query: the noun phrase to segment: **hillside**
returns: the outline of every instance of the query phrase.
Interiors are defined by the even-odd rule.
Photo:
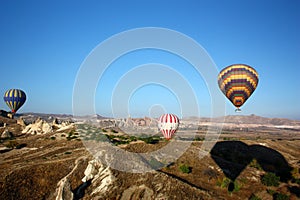
[[[194,140],[188,148],[174,162],[167,162],[163,159],[169,155],[161,155],[148,159],[147,154],[168,146],[173,141],[177,142],[171,151],[180,151],[186,142],[179,137],[170,141],[155,137],[147,138],[134,137],[115,129],[108,128],[99,133],[99,127],[88,126],[84,124],[76,124],[66,116],[60,118],[46,115],[42,117],[33,119],[32,113],[27,119],[31,118],[30,123],[26,123],[19,118],[11,119],[0,117],[0,132],[1,136],[0,151],[0,170],[0,199],[133,199],[248,199],[255,196],[264,199],[275,199],[279,196],[285,196],[290,199],[300,198],[300,176],[299,172],[300,164],[300,143],[299,130],[284,130],[284,136],[282,131],[271,128],[255,129],[255,133],[249,132],[240,129],[222,133],[218,141],[209,152],[202,150],[202,144],[206,141]],[[136,161],[132,168],[145,166],[156,169],[145,173],[134,173],[117,170],[111,161],[106,161],[116,159],[117,164],[131,163],[135,160],[120,159],[115,154],[106,149],[107,145],[112,145],[116,148],[116,152],[135,152],[137,157],[142,159],[141,166]],[[256,116],[226,116],[226,122],[231,123],[238,118],[242,121],[261,124],[280,123],[285,125],[298,124],[298,121],[282,119],[278,122],[273,119],[263,118]],[[281,180],[275,186],[268,186],[263,183],[263,177],[272,173]],[[88,151],[86,146],[89,142],[96,145],[100,145],[101,149],[95,147],[98,156],[105,159],[95,159],[93,151]],[[2,134],[6,131],[12,134]],[[261,135],[265,137],[256,137]],[[25,115],[21,116],[26,119]],[[275,130],[276,134],[272,134]]]

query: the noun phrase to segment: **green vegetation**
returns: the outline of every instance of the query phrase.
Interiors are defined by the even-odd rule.
[[[118,133],[118,131],[114,130],[115,129],[110,130],[114,133]]]
[[[262,176],[261,181],[264,185],[269,186],[277,186],[275,187],[279,186],[280,177],[276,176],[276,174],[270,172],[266,173],[266,174]]]
[[[299,176],[299,168],[293,168],[291,172],[292,176],[294,177]]]
[[[109,141],[115,145],[127,144],[130,143],[129,137],[125,136],[121,136],[120,134],[120,136],[112,135],[105,135],[108,139]]]
[[[155,144],[159,142],[160,138],[161,137],[155,136],[151,136],[153,137],[142,137],[138,138],[138,139],[143,141],[148,144]]]
[[[179,165],[179,170],[183,173],[187,173],[187,174],[191,173],[192,168],[188,165],[184,164],[180,164],[182,165]]]
[[[222,178],[224,179],[218,179],[216,184],[218,184],[216,185],[222,188],[228,188],[229,190],[229,186],[231,186],[233,185],[232,191],[231,189],[230,192],[237,192],[241,189],[242,185],[243,184],[240,184],[236,179],[233,183],[232,180],[226,177]]]
[[[194,141],[204,141],[206,139],[203,137],[196,137],[195,136]]]
[[[77,139],[78,137],[74,135],[75,133],[75,131],[73,130],[69,132],[67,137],[66,137],[68,141],[72,140],[73,139]]]
[[[273,195],[277,192],[271,189],[267,189],[267,193],[273,196]]]
[[[222,188],[227,188],[229,185],[231,181],[229,178],[225,177],[222,179],[218,178],[217,183],[216,182],[217,186],[218,186]]]
[[[281,193],[277,193],[273,195],[273,199],[276,200],[289,200],[289,196],[285,194]]]
[[[131,141],[137,141],[137,138],[134,136],[130,136],[129,139]]]
[[[223,140],[226,141],[238,141],[239,139],[232,137],[223,137]]]
[[[83,140],[94,140],[100,142],[105,142],[109,141],[115,145],[128,144],[131,142],[139,140],[143,141],[148,144],[155,144],[157,143],[162,139],[158,136],[150,136],[145,134],[141,134],[138,136],[118,134],[116,133],[119,133],[118,130],[112,129],[114,128],[108,129],[103,128],[100,130],[92,126],[84,125],[78,125],[77,129],[82,132],[82,136]],[[71,131],[67,137],[68,140],[75,139],[76,135],[75,137]],[[111,134],[114,133],[116,134]]]
[[[244,177],[242,177],[238,179],[240,183],[241,182],[242,184],[246,184],[248,181],[248,179]]]
[[[300,175],[299,172],[299,168],[293,168],[292,172],[291,170],[292,180],[291,179],[292,183],[295,183],[300,185],[300,177],[299,179]]]
[[[258,197],[254,194],[252,194],[249,199],[250,200],[260,200],[262,199]]]
[[[251,167],[255,168],[259,170],[262,170],[262,168],[255,158],[254,158],[249,165]]]

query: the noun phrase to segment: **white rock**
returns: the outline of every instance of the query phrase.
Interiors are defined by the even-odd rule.
[[[96,168],[97,162],[94,160],[90,161],[89,162],[89,163],[85,171],[84,172],[85,177],[81,180],[84,182],[86,182],[94,178],[94,175],[96,175],[98,171]]]
[[[26,127],[26,125],[23,119],[24,118],[20,118],[17,120],[17,124],[21,125],[22,127]]]
[[[74,124],[65,125],[61,124],[59,129],[56,131],[59,132],[64,131],[69,129],[74,128]]]
[[[105,167],[102,163],[97,160],[93,159],[95,160],[90,161],[84,173],[85,175],[83,179],[81,180],[84,182],[91,180],[92,180],[92,185],[96,186],[91,195],[96,194],[103,193],[107,191],[112,184],[115,179],[110,169],[110,167]]]
[[[50,124],[43,120],[39,119],[38,119],[33,123],[28,125],[23,129],[22,133],[33,134],[37,134],[37,135],[49,133],[53,132],[52,126]]]

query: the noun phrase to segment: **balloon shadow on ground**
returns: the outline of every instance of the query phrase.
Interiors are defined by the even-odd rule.
[[[254,159],[256,159],[258,163],[264,171],[268,172],[272,172],[279,176],[282,182],[286,182],[291,179],[291,168],[288,163],[285,159],[280,153],[273,149],[260,145],[248,145],[240,141],[224,141],[220,142],[217,142],[210,152],[213,159],[216,163],[222,170],[226,177],[232,180],[228,187],[228,191],[233,191],[234,187],[234,181],[240,174],[250,163]]]
[[[254,159],[255,158],[260,165],[264,171],[269,172],[275,173],[276,175],[280,177],[280,181],[285,182],[286,182],[292,178],[291,173],[292,169],[289,165],[285,158],[277,151],[273,149],[260,145],[251,145],[249,150]]]

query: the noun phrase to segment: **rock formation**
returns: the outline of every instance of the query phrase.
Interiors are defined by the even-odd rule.
[[[17,118],[17,124],[21,125],[24,129],[26,126],[26,124],[22,117],[21,116],[18,120]]]
[[[52,125],[51,125],[44,120],[42,120],[39,118],[33,123],[28,125],[23,129],[22,133],[33,134],[35,135],[36,133],[37,135],[44,134],[53,132],[53,130]]]
[[[13,135],[6,127],[5,129],[1,135],[1,138],[4,139],[12,138],[13,136]]]

